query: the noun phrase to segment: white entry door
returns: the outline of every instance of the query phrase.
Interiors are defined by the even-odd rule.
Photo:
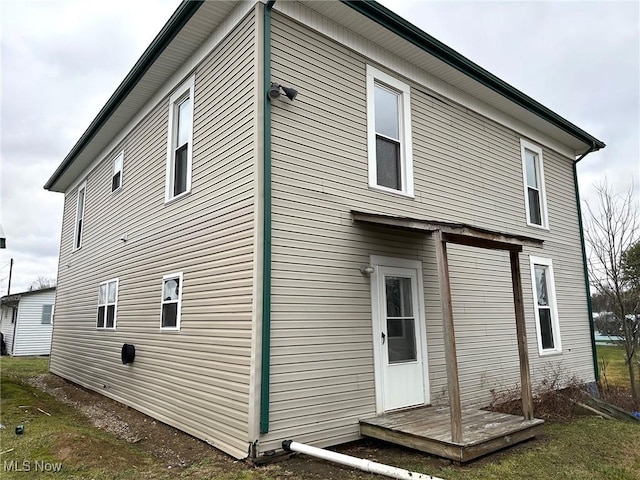
[[[421,261],[372,256],[371,260],[375,270],[372,276],[372,300],[374,343],[374,352],[376,363],[376,385],[378,412],[425,404],[430,401],[427,368]]]

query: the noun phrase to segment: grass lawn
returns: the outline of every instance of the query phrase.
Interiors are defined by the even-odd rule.
[[[8,359],[4,356],[0,362],[2,386],[0,422],[6,427],[0,430],[0,477],[20,479],[39,478],[72,479],[154,479],[185,478],[235,480],[369,479],[382,478],[320,462],[302,455],[268,467],[254,468],[214,451],[186,466],[171,468],[159,458],[141,448],[139,443],[129,443],[106,431],[94,427],[82,413],[28,384],[29,377],[46,373],[47,359]],[[377,459],[398,466],[451,480],[512,479],[581,479],[640,480],[640,424],[587,417],[570,422],[547,422],[540,438],[461,467],[445,465],[438,459],[408,450],[368,440],[338,450],[356,452],[358,456]],[[61,471],[34,474],[36,460],[54,465],[60,463]],[[13,460],[21,468],[25,460],[31,462],[31,472],[9,472],[5,469]],[[24,433],[16,436],[15,427],[20,424],[24,425]]]
[[[597,350],[598,362],[600,370],[601,379],[604,383],[605,377],[609,385],[619,387],[629,388],[629,374],[628,367],[625,363],[625,353],[622,346],[600,345],[595,349]]]

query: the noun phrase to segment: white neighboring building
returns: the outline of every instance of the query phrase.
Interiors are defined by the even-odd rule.
[[[51,343],[55,297],[56,291],[55,287],[8,295],[0,298],[0,327],[6,347],[6,353],[13,356],[49,355]]]

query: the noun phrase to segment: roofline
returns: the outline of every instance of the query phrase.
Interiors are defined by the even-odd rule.
[[[21,297],[31,295],[31,294],[42,293],[52,291],[56,289],[56,285],[52,287],[48,287],[40,289],[30,290],[23,292],[16,293],[7,295],[0,297],[0,303],[5,303],[9,301],[13,302],[13,301],[17,300],[19,301]]]
[[[77,156],[88,144],[129,94],[160,55],[204,2],[204,0],[183,0],[176,10],[124,79],[92,122],[44,186],[45,190],[51,190],[54,185],[71,165]]]
[[[605,143],[594,137],[525,94],[497,77],[409,22],[374,0],[339,0],[344,4],[391,31],[409,42],[494,91],[588,145],[592,152],[606,147]]]

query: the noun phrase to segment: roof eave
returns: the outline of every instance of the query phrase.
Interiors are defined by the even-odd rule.
[[[77,156],[87,145],[119,106],[126,98],[151,66],[188,21],[204,2],[204,0],[184,0],[179,6],[115,91],[101,110],[44,186],[45,190],[56,191],[55,186],[59,179],[71,165]]]
[[[339,0],[344,4],[398,35],[402,38],[494,91],[584,143],[588,151],[596,151],[605,147],[605,143],[599,140],[517,89],[497,77],[428,34],[382,5],[373,0]]]

